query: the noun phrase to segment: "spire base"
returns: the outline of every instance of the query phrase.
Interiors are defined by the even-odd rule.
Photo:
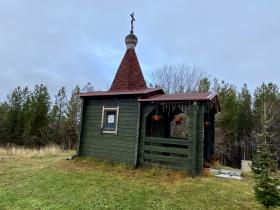
[[[129,49],[135,49],[136,46],[138,42],[138,38],[132,33],[131,33],[125,37],[125,42],[128,50]]]

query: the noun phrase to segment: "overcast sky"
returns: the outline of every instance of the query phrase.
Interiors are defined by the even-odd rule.
[[[220,0],[165,1],[161,0],[134,1],[54,0],[39,1],[35,0],[0,0],[0,99],[4,99],[8,93],[18,85],[32,87],[36,84],[42,83],[48,86],[51,94],[55,94],[60,87],[65,86],[69,91],[77,84],[82,85],[88,82],[92,82],[97,90],[109,87],[126,49],[124,39],[130,29],[130,12],[135,11],[135,33],[138,38],[137,53],[145,78],[149,80],[152,70],[163,64],[173,64],[184,63],[205,69],[210,76],[235,84],[239,87],[244,83],[248,83],[251,90],[261,83],[271,81],[280,85],[280,0],[234,0],[230,1]]]

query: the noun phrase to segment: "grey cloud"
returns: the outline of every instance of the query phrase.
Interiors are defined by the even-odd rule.
[[[136,49],[144,74],[148,78],[152,70],[161,64],[182,62],[206,69],[210,75],[240,85],[246,81],[252,89],[264,80],[280,83],[278,51],[280,47],[280,16],[278,9],[280,5],[279,1],[221,1],[140,1],[136,2],[128,1],[94,1],[86,0],[76,1],[72,0],[48,1],[26,0],[2,0],[0,4],[0,99],[4,98],[8,92],[17,86],[32,86],[38,83],[43,83],[47,85],[53,94],[64,84],[70,90],[76,84],[84,84],[90,80],[97,89],[106,89],[110,84],[125,51],[124,38],[129,31],[129,12],[134,11],[136,15],[135,32],[139,39],[139,43]]]

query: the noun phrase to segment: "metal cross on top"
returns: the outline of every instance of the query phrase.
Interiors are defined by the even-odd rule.
[[[133,34],[133,30],[134,26],[133,28],[133,23],[135,20],[134,16],[134,12],[133,11],[131,15],[130,13],[131,19],[131,29],[130,33]]]

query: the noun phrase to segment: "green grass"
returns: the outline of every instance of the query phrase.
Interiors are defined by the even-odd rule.
[[[71,161],[64,160],[70,154],[63,153],[54,155],[36,156],[26,158],[0,159],[0,209],[94,209],[169,209],[211,210],[226,209],[230,210],[241,209],[264,209],[254,200],[253,187],[253,180],[249,177],[242,181],[225,179],[212,177],[207,178],[203,177],[191,178],[179,172],[160,169],[135,169],[122,165],[117,165],[101,162],[97,162],[90,158],[82,158]]]

